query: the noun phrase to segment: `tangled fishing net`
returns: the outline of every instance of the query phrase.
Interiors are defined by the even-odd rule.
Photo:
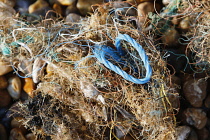
[[[189,13],[188,17],[190,18],[190,27],[189,31],[185,33],[186,41],[189,41],[188,48],[190,50],[195,54],[193,59],[196,67],[196,71],[198,72],[202,72],[206,70],[209,70],[210,66],[210,57],[209,59],[210,53],[210,42],[208,38],[209,38],[210,33],[209,29],[210,23],[209,24],[210,15],[209,11],[210,3],[209,1],[192,1],[191,3],[187,2],[183,2],[183,5],[188,7],[190,9],[188,15]]]
[[[167,30],[172,29],[176,27],[181,35],[177,37],[181,47],[185,50],[185,56],[190,66],[192,71],[195,73],[200,73],[204,72],[209,71],[210,62],[209,59],[210,52],[209,47],[209,15],[210,17],[209,11],[210,3],[209,1],[201,0],[190,1],[186,0],[173,0],[167,6],[162,9],[164,11],[159,14],[154,14],[150,13],[151,24],[156,34],[163,35]],[[182,46],[187,46],[185,47]]]
[[[52,139],[119,139],[128,135],[136,139],[176,139],[176,121],[175,114],[179,107],[177,93],[172,90],[176,85],[172,84],[171,80],[172,76],[167,68],[167,64],[162,53],[154,42],[154,36],[153,31],[140,29],[138,31],[135,26],[130,22],[130,18],[121,14],[118,9],[111,13],[107,4],[100,6],[91,16],[76,23],[69,23],[57,22],[48,19],[42,21],[36,25],[29,25],[19,20],[15,20],[13,26],[1,26],[0,32],[1,40],[1,58],[10,62],[16,74],[23,78],[32,77],[34,82],[37,83],[37,87],[30,99],[18,105],[21,109],[19,113],[24,117],[23,123],[27,127],[39,138],[44,138],[49,135]],[[205,21],[197,23],[197,27],[190,29],[195,31],[186,32],[187,36],[194,37],[187,47],[196,53],[195,57],[197,62],[200,61],[209,65],[209,46],[208,33],[209,22]],[[125,73],[137,79],[141,79],[145,77],[148,70],[145,65],[140,53],[134,48],[130,42],[121,40],[120,44],[122,48],[123,55],[119,55],[115,43],[119,34],[125,34],[141,45],[148,57],[147,64],[151,66],[152,70],[152,74],[149,81],[143,84],[137,84],[124,78],[114,70],[110,70],[102,61],[102,51],[105,59],[117,67]],[[205,20],[209,14],[205,14],[200,18],[202,14],[200,11],[193,15],[199,20]]]

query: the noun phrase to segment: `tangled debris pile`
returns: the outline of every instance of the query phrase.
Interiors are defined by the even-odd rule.
[[[182,34],[184,35],[186,39],[185,42],[189,42],[187,46],[187,48],[195,54],[193,60],[194,58],[195,64],[195,70],[197,73],[202,72],[209,69],[210,57],[209,59],[210,54],[210,50],[209,45],[210,47],[209,35],[210,31],[209,30],[210,23],[209,22],[210,17],[209,10],[210,2],[206,1],[202,1],[199,3],[194,2],[192,3],[186,3],[186,6],[190,7],[194,7],[193,9],[189,11],[191,14],[185,17],[183,21],[181,22],[187,22],[187,27],[189,30]],[[186,23],[181,23],[184,24]]]
[[[20,95],[13,91],[20,87],[19,91],[24,90],[30,97],[19,102],[15,106],[11,107],[14,116],[21,116],[23,125],[29,129],[35,135],[36,139],[46,139],[46,138],[67,140],[74,139],[122,139],[126,138],[135,139],[155,139],[159,140],[168,139],[183,139],[191,133],[191,128],[185,125],[189,124],[199,129],[205,128],[207,120],[206,113],[199,109],[184,107],[183,111],[186,117],[193,118],[190,113],[195,112],[201,112],[202,121],[202,125],[192,124],[188,122],[179,125],[176,120],[179,115],[180,103],[179,99],[180,93],[180,80],[178,77],[188,74],[196,74],[201,71],[206,73],[202,78],[208,79],[210,62],[209,57],[209,51],[208,30],[209,24],[205,17],[210,15],[210,14],[203,15],[203,13],[208,12],[208,7],[197,7],[185,16],[186,7],[190,8],[197,5],[185,1],[173,0],[163,10],[160,15],[152,13],[147,15],[148,12],[155,12],[154,4],[149,2],[143,2],[147,6],[152,4],[153,10],[143,13],[139,9],[144,9],[144,6],[135,4],[131,7],[124,7],[116,8],[117,2],[112,2],[101,4],[89,17],[82,19],[78,22],[71,22],[55,21],[51,19],[43,20],[36,24],[27,24],[18,18],[11,20],[4,20],[7,26],[0,26],[1,60],[2,65],[7,65],[9,70],[1,74],[11,77],[11,71],[24,80],[24,85],[12,86],[8,89],[13,99],[18,100]],[[186,99],[191,100],[191,96],[185,93],[189,93],[187,88],[191,83],[185,82],[184,89]],[[131,77],[136,80],[148,78],[141,85],[128,79]],[[142,15],[137,17],[129,15],[132,10],[136,11],[135,7],[138,7],[137,14]],[[189,101],[193,107],[201,107],[203,101],[207,95],[205,94],[202,98],[199,106],[195,106],[191,101]],[[202,93],[204,93],[208,83],[204,80]],[[198,82],[198,88],[201,80],[197,77]],[[121,4],[128,4],[125,2],[118,2]],[[201,43],[202,47],[196,47]],[[142,47],[140,50],[135,46]],[[122,39],[118,40],[120,34]],[[134,47],[132,41],[136,43]],[[133,2],[129,0],[129,4]],[[178,3],[174,6],[174,2]],[[199,25],[196,29],[195,25]]]

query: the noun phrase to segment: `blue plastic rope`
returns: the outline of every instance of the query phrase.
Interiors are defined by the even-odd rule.
[[[110,47],[103,45],[95,45],[93,51],[94,57],[96,57],[99,62],[103,64],[108,68],[116,73],[120,75],[125,79],[134,83],[139,84],[144,84],[148,82],[149,81],[152,74],[152,69],[150,65],[149,64],[148,58],[144,50],[140,44],[139,44],[132,38],[129,35],[125,34],[119,34],[115,41],[116,51]],[[145,78],[139,79],[135,78],[132,76],[128,74],[117,66],[113,64],[109,61],[108,62],[107,57],[113,58],[115,61],[124,63],[121,61],[119,56],[122,56],[123,54],[122,48],[121,45],[121,40],[124,40],[128,42],[137,50],[146,70],[146,74]],[[118,52],[119,55],[117,55],[113,52]]]

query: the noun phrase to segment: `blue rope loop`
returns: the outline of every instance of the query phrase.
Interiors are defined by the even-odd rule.
[[[145,52],[141,45],[139,44],[132,38],[129,35],[125,34],[119,34],[117,38],[115,40],[115,44],[117,51],[108,46],[102,45],[95,45],[93,51],[94,57],[96,57],[98,61],[104,65],[111,70],[120,75],[125,79],[132,82],[136,84],[143,84],[148,83],[152,74],[152,69],[149,63],[148,58],[148,57]],[[113,59],[117,62],[120,62],[125,63],[121,61],[119,56],[121,56],[123,52],[122,49],[121,44],[121,40],[123,40],[129,42],[138,52],[139,56],[140,56],[146,70],[146,75],[144,78],[140,79],[138,79],[130,75],[121,69],[117,66],[113,64],[109,61],[107,60],[107,56],[112,58]],[[119,54],[120,55],[116,55],[115,52],[118,52]]]

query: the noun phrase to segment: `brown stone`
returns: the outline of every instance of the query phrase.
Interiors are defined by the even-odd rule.
[[[8,106],[11,102],[11,98],[7,90],[0,90],[0,107],[4,107]]]
[[[6,130],[4,126],[5,125],[0,124],[0,139],[3,140],[8,140],[8,138]]]
[[[1,119],[1,123],[4,125],[6,129],[10,128],[11,121],[11,117],[13,114],[12,113],[8,108],[7,106],[7,110],[6,110],[4,115]]]
[[[179,41],[180,36],[177,30],[173,28],[168,29],[166,32],[165,31],[161,39],[163,43],[164,44],[170,47],[175,47],[179,44],[178,39]]]
[[[205,111],[204,113],[202,109],[192,108],[187,108],[184,112],[184,114],[186,118],[185,122],[186,121],[189,125],[192,125],[198,129],[201,129],[206,125],[207,121],[207,117]]]
[[[13,128],[10,132],[9,140],[26,140],[23,134],[24,133],[22,133],[20,128]]]
[[[55,69],[54,68],[51,64],[47,64],[46,69],[47,75],[50,76],[54,73]]]
[[[6,62],[0,61],[0,76],[3,75],[4,75],[12,71],[13,71],[13,69],[8,62]],[[0,16],[1,16],[1,2],[0,4]],[[1,17],[0,17],[0,20],[2,20]]]
[[[181,84],[181,79],[178,77],[174,75],[172,75],[171,78],[171,82],[173,85],[180,86]]]
[[[7,79],[3,76],[0,76],[0,89],[3,89],[7,88],[8,84],[8,83]]]
[[[32,13],[40,9],[42,9],[49,6],[49,4],[44,0],[37,0],[36,2],[31,5],[30,5],[28,9],[29,13]]]
[[[28,21],[34,23],[36,23],[44,19],[51,19],[55,17],[56,15],[56,14],[51,7],[47,6],[49,7],[45,7],[38,9],[32,13],[34,16],[28,17],[27,18]],[[42,26],[46,26],[51,25],[55,22],[51,20],[46,20],[42,23],[46,24]]]
[[[26,92],[22,91],[21,94],[20,100],[23,101],[25,101],[29,99],[29,96]],[[32,94],[33,96],[33,93]],[[32,98],[33,98],[33,97],[32,96]]]
[[[70,13],[70,15],[69,13],[65,20],[65,22],[78,22],[82,17],[79,15],[74,13]]]
[[[179,26],[181,29],[186,30],[190,28],[190,18],[188,17],[186,17],[180,21]]]
[[[90,13],[94,11],[93,10],[91,6],[95,4],[99,4],[103,3],[103,0],[96,0],[92,1],[92,0],[91,1],[83,0],[78,0],[77,5],[76,5],[78,9],[79,10],[81,15],[85,16]]]
[[[122,8],[119,10],[119,14],[121,15],[130,16],[137,16],[137,10],[133,8],[131,8],[131,5],[125,2],[123,2],[115,1],[111,3],[111,7],[115,8],[113,9]]]
[[[206,98],[204,103],[205,107],[210,108],[210,96],[209,94]]]
[[[7,88],[8,91],[10,95],[13,99],[19,99],[21,94],[22,86],[20,78],[17,76],[13,76],[8,79],[9,83],[8,87]]]
[[[53,10],[57,11],[55,12],[61,15],[63,15],[63,13],[64,13],[62,8],[60,4],[56,3],[54,4],[53,5]]]
[[[24,82],[23,89],[29,96],[33,98],[34,94],[33,96],[33,90],[35,90],[35,86],[33,80],[30,78],[24,78]]]
[[[164,5],[168,5],[172,0],[162,0],[162,1]]]
[[[209,136],[209,132],[205,127],[203,128],[199,130],[200,129],[196,130],[198,137],[199,140],[207,140],[207,139]]]
[[[66,8],[65,14],[66,16],[71,13],[79,13],[79,11],[77,7],[76,6],[77,3],[75,3],[77,2],[73,3]]]
[[[176,132],[177,140],[182,140],[186,139],[191,131],[191,128],[188,126],[179,126],[176,128]]]
[[[16,0],[15,9],[18,13],[23,14],[28,13],[28,7],[35,2],[33,1],[35,0]]]
[[[72,4],[72,3],[76,3],[78,1],[76,0],[57,0],[61,5],[68,6]]]
[[[192,79],[188,79],[185,83],[184,81],[183,90],[184,95],[187,100],[188,101],[189,101],[192,106],[197,107],[201,107],[203,103],[204,98],[205,100],[206,95],[207,81],[206,83],[205,79],[196,79],[190,78]]]
[[[23,134],[26,134],[27,130],[23,125],[23,123],[21,121],[24,119],[21,117],[14,117],[11,122],[11,127],[14,128],[19,128]]]
[[[195,130],[193,129],[191,129],[191,131],[187,139],[185,140],[199,140],[198,137],[198,136]]]
[[[29,134],[25,135],[26,140],[36,140],[36,138],[34,134],[32,133],[27,133]]]

